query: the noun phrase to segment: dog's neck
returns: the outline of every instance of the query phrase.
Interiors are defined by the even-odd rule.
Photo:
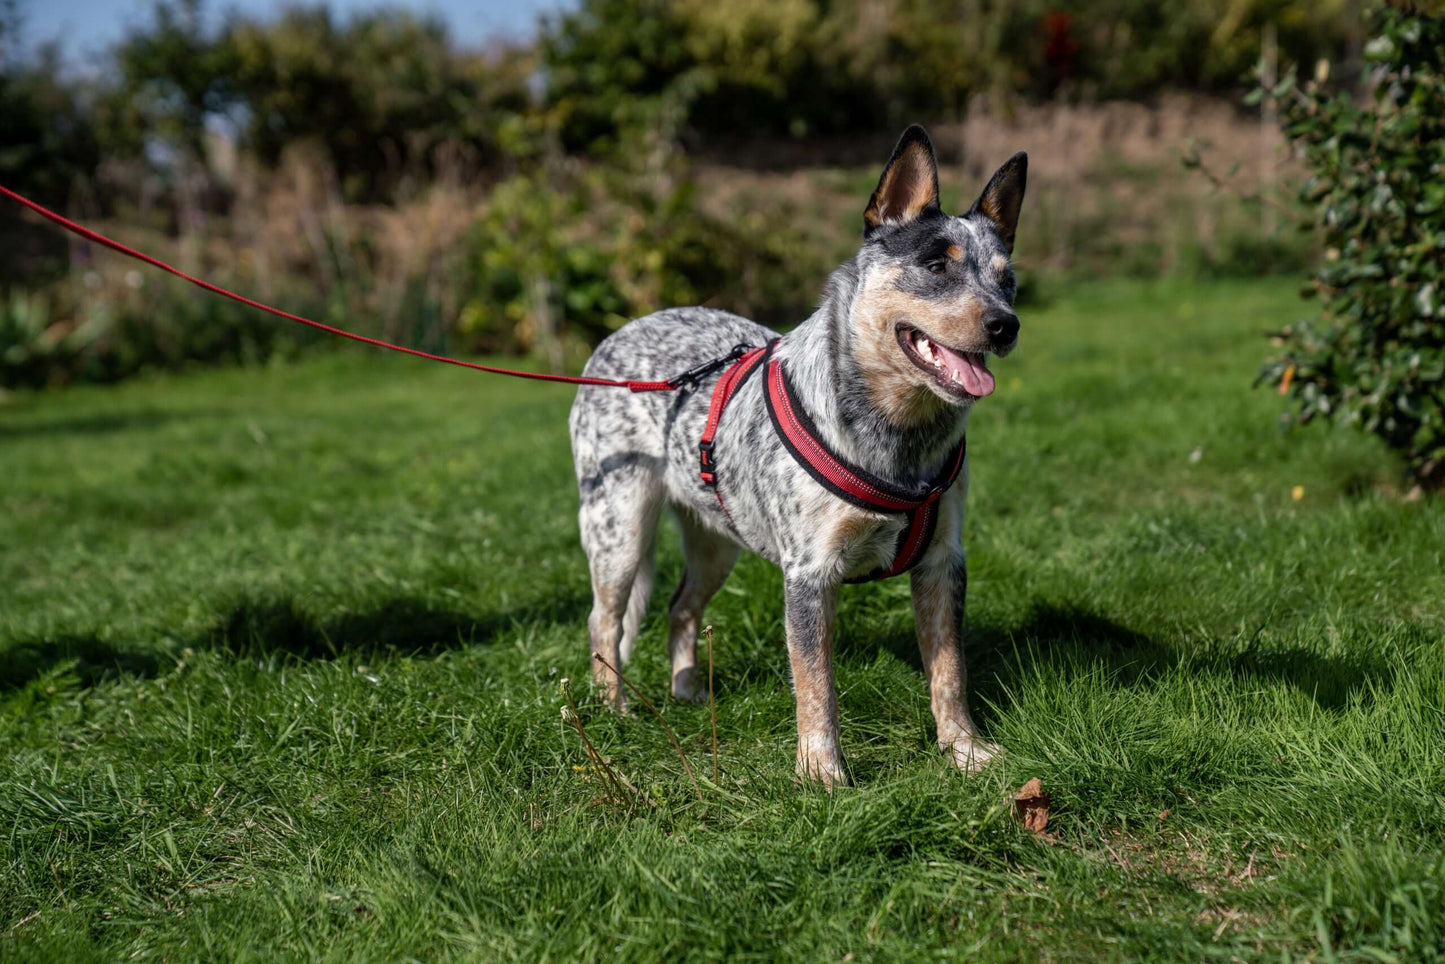
[[[817,312],[785,336],[778,349],[800,401],[814,421],[824,441],[835,453],[880,478],[904,485],[931,481],[965,432],[968,410],[943,403],[918,406],[917,416],[902,420],[873,396],[858,357],[853,315],[859,283],[856,265],[850,261],[832,273]]]

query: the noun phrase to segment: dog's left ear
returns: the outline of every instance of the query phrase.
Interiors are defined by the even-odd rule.
[[[1015,154],[996,171],[968,213],[970,217],[979,213],[992,222],[1011,256],[1013,251],[1017,224],[1025,192],[1027,169],[1027,154],[1021,151]]]
[[[927,134],[921,126],[914,124],[904,131],[883,173],[864,213],[864,238],[872,238],[879,230],[912,222],[929,209],[939,211],[937,166],[933,147]]]

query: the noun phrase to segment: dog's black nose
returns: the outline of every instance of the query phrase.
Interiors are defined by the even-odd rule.
[[[990,309],[982,320],[983,328],[995,345],[1011,345],[1017,338],[1020,326],[1018,318],[1012,312],[1002,309]]]

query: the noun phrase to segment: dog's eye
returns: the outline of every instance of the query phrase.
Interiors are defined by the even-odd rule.
[[[931,273],[938,274],[942,274],[946,272],[947,268],[946,262],[942,260],[929,261],[926,266]]]

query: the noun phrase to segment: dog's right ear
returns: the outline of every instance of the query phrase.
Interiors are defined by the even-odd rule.
[[[970,216],[981,214],[993,223],[1009,254],[1013,253],[1017,223],[1025,193],[1028,155],[1021,151],[1015,154],[996,171],[968,213]]]
[[[884,171],[864,213],[864,238],[868,239],[885,229],[909,223],[929,210],[940,211],[936,158],[931,141],[923,128],[915,124],[904,131]]]

